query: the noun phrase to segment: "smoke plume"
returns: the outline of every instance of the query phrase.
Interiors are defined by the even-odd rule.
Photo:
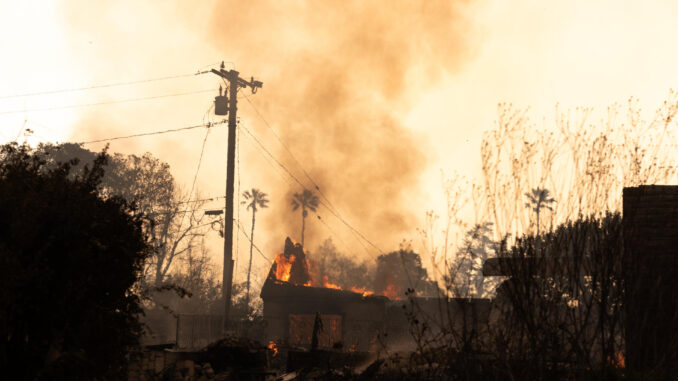
[[[417,93],[431,85],[444,74],[454,72],[467,60],[471,52],[468,34],[467,5],[448,1],[430,2],[375,2],[353,1],[329,2],[229,2],[218,2],[214,11],[209,34],[215,48],[234,61],[244,78],[253,75],[264,82],[264,87],[250,99],[269,120],[282,139],[330,201],[349,222],[385,251],[392,250],[400,240],[413,232],[422,211],[416,204],[420,196],[420,177],[431,158],[427,153],[427,142],[414,130],[403,125],[400,120],[415,100]],[[261,219],[270,233],[268,244],[281,247],[284,236],[300,237],[301,212],[293,212],[289,205],[292,194],[304,189],[297,184],[285,186],[270,168],[251,169],[261,174],[253,180],[271,195],[276,211]],[[329,234],[317,220],[313,212],[307,217],[306,247],[311,249]],[[308,189],[316,189],[282,147],[275,151]],[[318,212],[326,221],[334,218],[322,205]],[[245,126],[263,135],[268,132],[264,126]],[[239,110],[249,110],[246,99],[240,98]]]

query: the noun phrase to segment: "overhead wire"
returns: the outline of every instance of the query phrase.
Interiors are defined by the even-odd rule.
[[[256,246],[243,228],[240,222],[241,221],[236,220],[236,223],[239,229],[261,256],[269,262],[272,262],[272,259],[268,257]]]
[[[275,131],[251,100],[243,92],[243,95],[255,112],[269,129],[289,154],[311,183],[325,201],[324,203],[321,199],[320,203],[338,219],[352,231],[378,251],[383,254],[384,252],[345,220],[310,175],[296,158],[289,148]],[[286,172],[305,189],[306,187],[285,167],[275,158],[276,163],[285,169]],[[264,149],[268,154],[272,156],[268,150]],[[250,135],[254,138],[251,132],[247,131]],[[262,145],[262,144],[255,138],[256,142]]]
[[[190,190],[188,196],[189,200],[192,197],[195,186],[201,165],[203,157],[208,136],[210,132],[210,128],[208,127],[205,134],[202,144],[198,162]],[[178,230],[181,231],[186,213],[184,212],[180,221],[179,228]],[[186,209],[187,210],[190,204],[187,204]],[[189,219],[194,217],[192,215]],[[190,219],[189,222],[190,225]]]
[[[332,235],[338,238],[340,244],[346,249],[348,249],[348,246],[341,236],[334,231],[325,221],[320,215],[316,213],[317,218],[324,226],[330,233]],[[365,246],[364,243],[359,240],[356,241],[363,247],[368,254],[369,252]]]
[[[281,171],[279,165],[274,164],[269,157],[259,145],[258,146],[251,136],[247,138],[252,141],[253,146],[261,153],[261,157],[267,162],[280,177],[283,180],[290,186],[294,185],[292,180]]]
[[[82,144],[80,145],[112,141],[123,139],[162,134],[181,131],[194,129],[206,127],[208,129],[212,127],[224,124],[228,121],[223,120],[216,122],[211,123],[211,122],[190,126],[183,127],[179,128],[156,131],[149,132],[123,136],[114,137],[81,142],[75,142],[75,144]]]
[[[261,149],[279,166],[293,179],[301,186],[305,189],[306,188],[302,182],[283,164],[256,138],[250,130],[243,126],[241,126],[247,134],[248,133]],[[373,247],[378,251],[383,254],[384,252],[361,233],[340,216],[331,208],[324,202],[320,200],[320,204],[322,205],[331,213],[345,225],[355,234]],[[366,250],[368,253],[370,252]]]
[[[124,103],[164,98],[182,96],[204,93],[215,91],[212,89],[201,90],[188,92],[161,95],[145,97],[132,98],[119,100],[90,103],[70,105],[50,107],[18,110],[0,111],[0,115],[14,114],[28,112],[34,112],[51,111],[56,110],[77,108],[95,106]]]
[[[173,75],[155,78],[146,79],[129,81],[117,82],[105,84],[89,86],[73,88],[52,90],[42,91],[27,93],[5,95],[1,95],[0,99],[4,99],[45,95],[56,94],[61,93],[76,92],[95,89],[125,86],[160,81],[174,79],[190,77],[211,72],[209,70],[203,71],[198,70],[197,73]]]
[[[332,204],[322,191],[318,184],[314,180],[301,164],[294,154],[291,151],[288,145],[284,142],[266,119],[246,94],[243,93],[243,95],[255,112],[268,128],[294,161],[301,170],[308,180],[312,183],[314,187],[332,208],[335,208]]]

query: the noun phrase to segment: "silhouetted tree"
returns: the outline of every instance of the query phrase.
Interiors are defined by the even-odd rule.
[[[251,188],[253,189],[243,192],[244,201],[242,203],[247,205],[247,209],[252,209],[252,223],[250,239],[250,251],[249,262],[246,286],[246,293],[245,300],[247,304],[249,304],[250,296],[250,281],[252,264],[254,240],[255,216],[258,208],[267,208],[269,201],[266,194],[256,188]]]
[[[474,297],[481,298],[486,297],[485,279],[482,273],[482,266],[492,252],[495,252],[497,243],[491,239],[492,231],[492,223],[488,223],[476,224],[467,232],[462,245],[455,258],[451,266],[449,274],[446,280],[449,286],[456,297],[462,297],[467,298]]]
[[[556,200],[550,197],[550,193],[548,189],[536,188],[531,190],[531,192],[526,192],[525,195],[528,199],[528,202],[524,203],[526,207],[531,207],[536,215],[536,233],[539,234],[540,226],[540,212],[542,208],[546,208],[549,210],[554,210],[551,206]]]
[[[319,269],[318,274],[320,278],[316,282],[321,285],[325,276],[330,282],[339,286],[345,289],[355,288],[359,289],[372,290],[374,279],[374,266],[370,267],[364,262],[360,263],[338,251],[331,238],[327,238],[321,245],[317,247],[310,259],[313,261],[312,266],[318,266]]]
[[[414,252],[408,245],[404,245],[400,250],[378,256],[377,261],[374,290],[376,294],[382,294],[392,298],[404,298],[407,289],[414,289],[416,296],[438,296],[440,291],[435,283],[429,279],[427,271],[423,268],[420,255]]]
[[[157,287],[165,283],[165,279],[175,261],[202,244],[202,238],[205,234],[203,220],[204,215],[198,211],[203,202],[199,201],[185,202],[169,169],[169,165],[147,152],[143,156],[116,154],[107,155],[108,161],[104,166],[105,172],[101,181],[100,190],[103,195],[119,195],[129,202],[136,203],[137,209],[147,217],[144,224],[144,228],[151,238],[151,242],[155,249],[145,264],[143,284],[150,283]],[[49,154],[46,158],[48,166],[54,166],[59,162],[65,162],[74,158],[79,159],[79,163],[73,166],[71,176],[76,176],[81,173],[86,165],[91,165],[96,154],[76,144],[68,143],[60,145],[44,145],[40,148]]]
[[[305,219],[308,214],[308,210],[315,212],[319,204],[319,200],[317,196],[311,191],[305,188],[302,193],[295,193],[292,200],[291,204],[294,211],[301,208],[302,212],[302,221],[301,242],[302,248],[304,245],[304,241]]]
[[[96,156],[91,166],[86,166],[75,176],[70,175],[71,168],[77,161],[48,165],[44,149],[32,151],[30,147],[11,144],[0,147],[0,271],[0,368],[8,379],[126,379],[126,353],[137,344],[141,328],[137,318],[141,312],[139,296],[131,290],[139,279],[144,262],[152,251],[142,227],[143,222],[135,206],[118,197],[102,197],[99,191],[107,157],[104,151]]]

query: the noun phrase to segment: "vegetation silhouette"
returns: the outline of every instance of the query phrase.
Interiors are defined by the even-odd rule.
[[[126,377],[127,352],[137,345],[142,328],[137,318],[141,314],[140,297],[133,289],[141,277],[144,262],[154,250],[143,230],[144,221],[137,207],[118,196],[103,196],[100,192],[107,156],[105,151],[96,155],[91,165],[83,166],[75,176],[70,171],[78,163],[77,159],[48,164],[48,153],[42,148],[34,150],[27,146],[12,143],[0,147],[0,227],[0,301],[0,366],[10,379],[26,380],[43,379],[122,379]]]
[[[301,241],[301,245],[303,248],[304,244],[305,218],[306,218],[309,210],[315,212],[319,204],[319,200],[317,196],[311,191],[305,188],[302,193],[295,193],[291,202],[294,212],[301,207],[302,213],[302,220]]]
[[[250,295],[250,281],[252,265],[253,253],[254,239],[255,219],[258,208],[263,209],[268,207],[268,203],[267,194],[256,188],[252,188],[251,190],[246,190],[242,195],[245,200],[241,204],[246,204],[248,209],[252,209],[252,223],[250,239],[250,252],[246,286],[246,292],[245,301],[247,305],[249,305]]]

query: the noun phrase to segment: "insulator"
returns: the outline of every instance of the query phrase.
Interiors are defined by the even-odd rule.
[[[228,98],[225,96],[220,95],[215,97],[215,115],[227,115],[228,113]]]

